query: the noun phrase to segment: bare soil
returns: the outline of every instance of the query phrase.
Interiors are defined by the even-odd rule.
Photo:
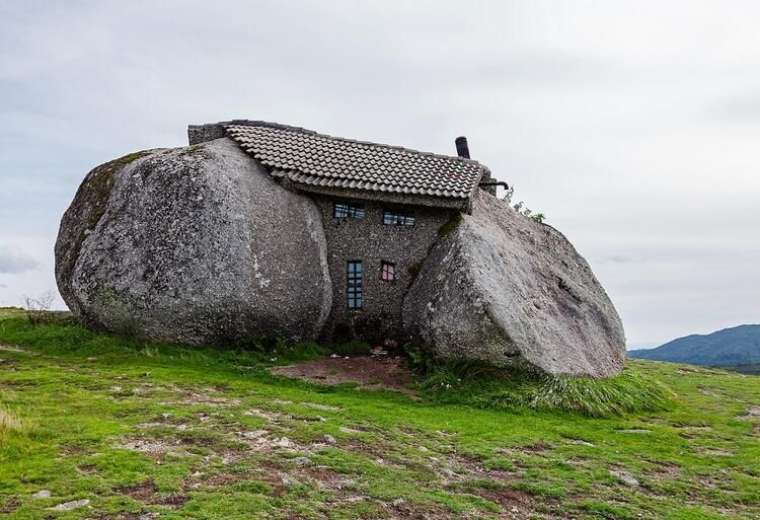
[[[289,366],[272,368],[270,373],[277,375],[305,380],[314,383],[325,385],[337,385],[347,383],[357,383],[361,389],[389,389],[399,391],[409,395],[415,395],[412,385],[412,376],[403,359],[397,356],[361,356],[345,358],[347,357],[324,358]]]

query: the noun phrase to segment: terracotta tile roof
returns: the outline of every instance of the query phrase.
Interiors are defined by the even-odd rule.
[[[488,172],[484,166],[473,160],[416,151],[404,148],[334,137],[299,128],[263,122],[232,123],[225,125],[227,135],[261,163],[268,167],[274,176],[287,177],[294,183],[307,187],[372,192],[465,201],[471,196],[482,176]]]

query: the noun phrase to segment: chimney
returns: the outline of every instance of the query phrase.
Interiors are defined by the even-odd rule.
[[[464,158],[469,159],[470,155],[466,136],[460,136],[455,139],[455,143],[457,151],[458,156]]]

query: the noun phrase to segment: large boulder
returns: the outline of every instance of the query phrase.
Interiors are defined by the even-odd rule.
[[[62,221],[56,246],[56,274],[59,290],[70,309],[88,325],[156,340],[194,344],[227,342],[266,336],[306,339],[317,337],[328,317],[333,297],[326,256],[326,243],[319,212],[312,200],[280,187],[258,163],[227,138],[188,147],[139,152],[97,167],[87,175]]]
[[[457,227],[438,242],[424,263],[404,301],[404,325],[412,340],[429,348],[441,358],[482,361],[492,365],[529,367],[547,373],[599,377],[614,375],[622,369],[625,357],[625,339],[621,321],[609,298],[586,262],[563,235],[548,225],[540,224],[519,214],[503,202],[482,191],[473,201],[472,215],[465,215]]]

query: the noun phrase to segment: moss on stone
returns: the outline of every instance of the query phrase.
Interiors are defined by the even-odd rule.
[[[449,220],[439,228],[438,234],[441,239],[448,236],[457,229],[463,220],[462,214],[459,212],[455,212]]]
[[[59,282],[68,282],[84,241],[97,225],[104,213],[114,185],[116,174],[127,165],[148,154],[151,150],[144,150],[131,153],[98,166],[89,172],[80,186],[71,206],[64,216],[56,254],[59,262],[56,269]]]
[[[143,150],[128,154],[114,160],[109,163],[106,163],[106,165],[113,163],[117,163],[121,166],[124,166],[149,153],[149,150]]]

